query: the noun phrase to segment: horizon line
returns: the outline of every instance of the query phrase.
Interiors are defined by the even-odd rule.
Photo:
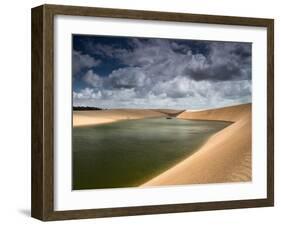
[[[228,107],[232,107],[241,105],[252,104],[252,102],[245,102],[247,103],[243,103],[228,105],[220,106],[203,108],[194,109],[186,108],[179,108],[161,107],[149,107],[145,108],[133,107],[115,107],[111,108],[105,107],[89,106],[81,105],[77,106],[77,105],[72,106],[72,108],[95,108],[103,110],[107,110],[130,109],[136,109],[143,110],[147,109],[152,110],[162,109],[169,110],[178,110],[195,111],[208,110],[212,109],[216,109]]]

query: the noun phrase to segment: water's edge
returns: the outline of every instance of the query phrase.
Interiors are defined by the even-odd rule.
[[[158,175],[190,156],[203,146],[210,137],[232,123],[226,122],[207,120],[190,120],[174,118],[170,119],[166,119],[166,117],[156,117],[148,119],[139,119],[121,120],[114,122],[105,124],[82,127],[73,127],[73,189],[76,190],[86,189],[132,187],[138,186]],[[122,129],[126,135],[122,137]],[[198,129],[203,133],[198,134]],[[115,131],[119,131],[121,135]],[[91,137],[99,137],[96,139]],[[113,139],[112,141],[108,137]]]

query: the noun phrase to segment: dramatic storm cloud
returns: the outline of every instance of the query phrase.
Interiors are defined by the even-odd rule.
[[[92,106],[104,108],[169,108],[188,109],[211,108],[237,104],[251,102],[251,43],[245,43],[184,40],[146,38],[134,38],[99,36],[89,36],[73,35],[73,102],[74,106]]]

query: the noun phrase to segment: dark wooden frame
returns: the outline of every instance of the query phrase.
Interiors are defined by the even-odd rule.
[[[32,188],[31,213],[32,217],[45,221],[56,220],[107,217],[133,215],[169,213],[178,212],[212,210],[242,208],[274,206],[274,19],[268,19],[206,15],[143,11],[116,9],[98,8],[52,5],[43,5],[32,9]],[[136,19],[163,21],[191,22],[200,23],[265,27],[267,30],[267,198],[263,199],[193,203],[174,204],[164,205],[115,208],[94,209],[86,210],[54,211],[54,200],[53,181],[54,175],[53,166],[53,113],[54,109],[53,102],[53,53],[54,15],[64,15],[87,16]]]

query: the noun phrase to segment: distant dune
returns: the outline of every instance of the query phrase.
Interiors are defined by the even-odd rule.
[[[155,111],[160,112],[166,114],[170,116],[176,116],[185,111],[186,110],[181,110],[167,109],[152,109]]]
[[[95,125],[104,123],[108,123],[123,120],[138,119],[147,118],[160,117],[164,117],[167,115],[165,114],[157,111],[145,109],[109,109],[111,110],[87,111],[73,111],[73,127],[82,126]]]
[[[246,114],[250,114],[251,112],[251,104],[241,104],[243,105],[239,105],[221,108],[207,110],[197,111],[186,111],[179,115],[178,118],[187,119],[209,120],[217,120],[235,122],[237,121]]]
[[[234,123],[210,137],[208,141],[196,152],[194,154],[163,173],[142,185],[143,186],[170,185],[196,184],[209,183],[236,182],[247,181],[251,181],[252,168],[251,141],[251,104],[243,104],[243,105],[200,111],[185,111],[177,117],[183,119],[208,120],[215,120],[230,121]]]

